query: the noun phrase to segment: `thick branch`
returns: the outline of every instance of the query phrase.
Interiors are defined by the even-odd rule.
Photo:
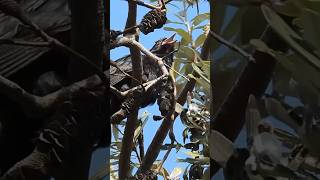
[[[161,125],[158,129],[149,147],[148,148],[144,158],[143,159],[142,163],[137,172],[137,174],[141,173],[145,173],[147,171],[152,167],[153,163],[156,159],[160,153],[161,147],[167,135],[173,124],[176,117],[175,114],[175,109],[176,99],[175,101],[176,95],[176,90],[175,85],[174,87],[173,97],[171,104],[172,109],[171,110],[168,114],[163,121]],[[170,79],[167,81],[171,81],[173,85],[174,85],[174,81],[172,77],[170,75]]]
[[[43,97],[38,96],[30,94],[22,88],[17,84],[1,76],[0,77],[0,93],[6,96],[15,102],[19,104],[28,117],[45,117],[46,115],[54,110],[56,105],[57,105],[61,102],[69,99],[71,94],[79,91],[83,88],[88,88],[97,86],[102,85],[102,80],[95,75],[88,78],[70,85],[66,87],[60,89]]]
[[[133,142],[134,132],[136,127],[138,114],[139,106],[136,106],[131,112],[128,116],[125,128],[122,144],[120,152],[119,165],[119,179],[124,179],[128,178],[130,169],[130,158],[134,143]],[[130,52],[132,60],[131,63],[132,63],[133,77],[139,81],[140,83],[141,81],[143,72],[142,69],[142,65],[141,54],[138,47],[131,46],[130,48]],[[131,27],[136,25],[137,7],[137,5],[131,1],[129,1],[128,4],[129,8],[127,21],[126,24],[126,28]],[[130,35],[132,40],[136,39],[134,38],[139,39],[139,37],[134,35]],[[132,85],[137,85],[138,83],[136,81],[132,80]]]

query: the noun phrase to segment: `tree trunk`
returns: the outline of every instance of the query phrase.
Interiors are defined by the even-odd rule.
[[[99,7],[101,7],[102,0],[83,1],[75,0],[70,0],[70,4],[72,20],[71,41],[71,45],[74,50],[81,53],[88,58],[97,66],[102,70],[102,54],[103,40],[101,39],[102,35],[102,23],[101,18],[99,22]],[[88,66],[80,62],[79,59],[73,58],[69,65],[69,77],[72,82],[77,81],[92,75],[92,72]]]

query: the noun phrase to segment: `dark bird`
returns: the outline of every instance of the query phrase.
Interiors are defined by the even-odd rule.
[[[167,65],[171,66],[173,61],[173,57],[174,45],[176,41],[174,39],[175,34],[168,38],[163,38],[155,42],[154,46],[149,50],[153,53],[159,57],[163,58],[165,56],[164,61]],[[130,77],[128,77],[115,67],[111,66],[110,69],[110,84],[120,90],[123,91],[130,89],[132,80]],[[144,82],[148,81],[153,80],[162,75],[162,72],[156,62],[143,55],[142,58],[143,77],[142,78]],[[125,72],[131,75],[132,73],[132,68],[131,57],[132,56],[128,55],[115,61],[118,67]],[[120,103],[115,96],[111,96],[111,108],[112,108],[111,112],[114,113],[120,109]],[[157,98],[156,94],[152,94],[150,100],[142,107],[144,107],[155,102]],[[155,93],[159,93],[156,90]]]
[[[28,91],[33,92],[38,95],[43,95],[47,93],[49,89],[54,90],[49,88],[34,91],[34,85],[41,74],[51,71],[63,71],[67,64],[68,56],[61,52],[44,47],[39,47],[23,46],[0,44],[0,75],[14,81]],[[32,119],[26,118],[20,107],[8,98],[0,95],[0,123],[2,128],[0,136],[0,170],[3,173],[14,164],[25,157],[32,152],[34,145],[31,140],[37,136],[36,132],[42,127],[43,119]],[[50,35],[58,39],[64,43],[68,44],[69,40],[71,25],[71,14],[68,5],[68,0],[17,0],[22,9],[27,13],[32,21]],[[36,42],[43,41],[35,33],[30,30],[17,19],[7,15],[0,11],[0,39],[11,39]],[[50,77],[55,73],[49,73]]]

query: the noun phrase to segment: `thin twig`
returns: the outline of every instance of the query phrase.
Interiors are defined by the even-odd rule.
[[[163,75],[155,79],[143,84],[143,87],[146,89],[144,90],[148,90],[153,87],[161,81],[163,81],[166,77],[167,79],[167,75]],[[140,87],[138,86],[136,86],[126,91],[122,92],[124,96],[128,95],[128,94],[138,90]]]
[[[161,5],[160,6],[156,6],[148,3],[143,2],[145,1],[139,0],[132,0],[129,2],[133,2],[138,5],[151,9],[161,9],[163,8],[163,4],[164,5],[172,1],[173,0],[165,1],[167,2],[161,1]],[[124,1],[128,1],[130,0],[126,0]]]
[[[116,88],[114,86],[110,85],[110,89],[111,93],[115,94],[118,98],[123,99],[125,97],[124,93],[123,93]]]
[[[169,65],[164,62],[164,65],[171,70],[182,77],[188,81],[190,81],[189,78],[184,75],[180,73],[174,69]],[[178,52],[178,51],[180,48],[180,42],[179,44],[179,48],[174,50],[174,51],[171,52],[167,55],[161,58],[164,59],[177,52]]]
[[[255,58],[253,56],[246,52],[242,49],[236,45],[228,41],[221,36],[216,33],[215,32],[211,30],[209,33],[214,39],[223,44],[234,51],[238,53],[242,56],[250,60],[251,61],[255,62]]]
[[[138,159],[139,163],[141,163],[141,161],[142,161],[137,149],[136,145],[134,145],[134,151]]]
[[[129,2],[134,2],[135,4],[148,8],[153,9],[157,9],[160,8],[151,4],[145,3],[144,1],[140,0],[132,0]],[[130,0],[126,0],[124,1],[128,1]]]
[[[158,167],[155,172],[156,174],[160,174],[158,173],[160,172],[162,167],[164,163],[167,159],[172,150],[174,146],[174,143],[171,143],[169,147],[169,148],[161,161],[158,166]]]

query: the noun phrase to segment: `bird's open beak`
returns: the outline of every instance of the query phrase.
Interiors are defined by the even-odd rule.
[[[174,39],[174,38],[176,34],[175,32],[172,36],[166,39],[162,42],[162,45],[168,44],[169,45],[175,45],[173,44],[177,41],[175,40]]]

